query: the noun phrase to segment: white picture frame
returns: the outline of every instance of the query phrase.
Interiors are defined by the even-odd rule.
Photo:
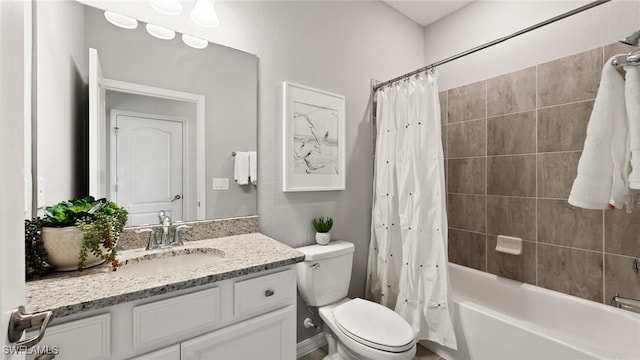
[[[282,98],[283,192],[321,191],[345,190],[345,96],[285,81],[282,86]]]

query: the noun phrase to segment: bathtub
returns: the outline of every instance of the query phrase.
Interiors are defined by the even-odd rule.
[[[624,359],[635,360],[640,359],[640,315],[627,311],[561,293],[511,280],[450,263],[449,267],[455,306],[455,317],[454,324],[458,347],[457,352],[428,341],[420,343],[448,360],[472,359],[477,360],[509,360],[524,359],[539,360],[562,359]]]

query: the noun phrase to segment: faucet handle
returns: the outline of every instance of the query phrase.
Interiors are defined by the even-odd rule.
[[[152,229],[146,228],[148,229],[145,229],[137,230],[136,233],[139,234],[149,233],[149,239],[146,248],[146,250],[152,250],[158,248],[159,246],[157,242],[156,232]]]
[[[174,240],[174,244],[179,245],[183,245],[183,243],[181,235],[180,235],[182,230],[185,230],[193,228],[192,226],[186,225],[179,225],[181,226],[177,226],[175,230]]]

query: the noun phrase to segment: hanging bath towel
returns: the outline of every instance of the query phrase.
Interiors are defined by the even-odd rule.
[[[445,206],[444,167],[442,148],[440,114],[436,75],[428,73],[377,92],[377,128],[372,225],[372,233],[368,269],[367,294],[372,299],[394,309],[407,320],[416,333],[416,338],[430,340],[456,350],[457,346],[452,320],[453,306],[449,291],[447,247],[447,220]]]
[[[631,168],[631,172],[629,176],[629,188],[633,190],[640,190],[640,67],[636,65],[631,65],[624,68],[626,72],[625,83],[625,100],[628,118],[629,128],[629,140]]]
[[[568,201],[572,205],[587,209],[604,209],[613,207],[620,208],[624,205],[627,192],[628,160],[628,128],[624,94],[624,78],[611,63],[612,57],[604,66],[599,89],[588,125],[584,149],[578,164],[577,176],[574,181]]]

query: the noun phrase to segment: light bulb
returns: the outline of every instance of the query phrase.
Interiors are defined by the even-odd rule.
[[[219,20],[215,11],[214,4],[214,0],[197,0],[196,4],[190,14],[191,19],[197,24],[204,27],[211,28],[218,26]]]
[[[203,49],[207,47],[208,45],[208,41],[203,39],[192,36],[191,35],[183,34],[182,37],[183,42],[187,45],[193,48],[198,49]]]
[[[104,16],[110,23],[116,26],[126,29],[136,29],[138,25],[138,21],[136,19],[108,11],[104,11]]]
[[[157,25],[151,24],[147,24],[146,27],[147,32],[151,35],[159,39],[166,40],[170,40],[174,38],[175,37],[175,33],[174,31]]]
[[[169,15],[178,15],[182,12],[183,8],[179,0],[150,0],[150,4],[153,9],[164,14]]]

